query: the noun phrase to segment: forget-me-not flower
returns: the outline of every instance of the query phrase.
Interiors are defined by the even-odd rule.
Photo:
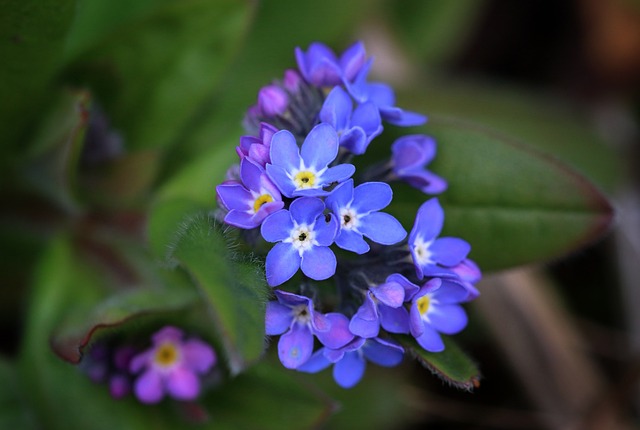
[[[447,186],[447,182],[442,178],[426,169],[426,166],[434,159],[436,152],[436,141],[431,137],[423,135],[409,135],[398,138],[391,146],[392,154],[392,167],[394,175],[427,194],[437,194],[446,190]]]
[[[338,59],[334,52],[327,46],[318,42],[313,42],[305,52],[297,46],[295,50],[295,54],[299,70],[306,81],[318,87],[333,86],[341,84],[343,80],[350,81],[354,79],[364,64],[366,57],[366,53],[362,42],[357,42],[347,49]]]

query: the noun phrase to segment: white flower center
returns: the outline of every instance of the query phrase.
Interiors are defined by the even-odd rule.
[[[295,224],[297,225],[291,230],[291,236],[282,242],[288,242],[292,243],[292,245],[298,252],[300,256],[306,251],[318,244],[315,238],[315,233],[313,230],[313,226],[308,226],[305,224],[299,225]]]
[[[296,321],[300,324],[306,325],[310,322],[311,318],[311,314],[308,309],[308,306],[302,304],[292,308],[292,312]]]
[[[423,266],[429,264],[433,264],[434,262],[431,258],[432,254],[429,249],[432,242],[430,241],[425,243],[422,237],[417,237],[413,244],[414,257],[419,266]]]
[[[351,230],[357,229],[359,222],[358,214],[352,208],[348,207],[344,207],[340,209],[339,216],[341,224],[341,228]]]

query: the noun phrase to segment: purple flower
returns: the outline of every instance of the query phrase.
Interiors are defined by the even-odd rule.
[[[135,381],[134,388],[134,393],[139,400],[144,403],[157,403],[164,397],[165,393],[178,400],[191,400],[197,397],[200,391],[200,384],[198,375],[208,372],[216,362],[216,356],[214,351],[208,344],[196,339],[182,341],[183,335],[182,331],[174,327],[166,326],[152,336],[153,347],[135,356],[130,363],[130,371],[135,374],[143,372]]]
[[[440,177],[426,170],[426,166],[433,160],[436,152],[436,144],[433,138],[423,135],[407,135],[396,140],[391,147],[392,151],[392,163],[393,173],[399,178],[425,193],[430,194],[437,194],[443,192],[447,187],[447,182]]]
[[[273,135],[279,130],[268,123],[260,123],[259,137],[251,136],[242,136],[240,139],[240,145],[236,147],[236,151],[241,160],[247,157],[259,165],[264,168],[266,163],[270,162],[269,152]]]
[[[315,311],[312,300],[306,297],[278,290],[274,290],[278,301],[272,301],[267,304],[266,318],[265,322],[267,335],[282,335],[278,343],[278,351],[280,360],[285,367],[293,369],[297,368],[308,360],[313,351],[314,335],[318,338],[323,345],[333,348],[340,348],[352,340],[354,336],[348,329],[348,320],[344,315],[337,313],[331,313],[324,315]]]
[[[319,87],[326,86],[333,86],[341,84],[344,80],[349,81],[353,80],[364,64],[366,57],[366,53],[362,42],[357,42],[346,50],[339,59],[337,57],[332,50],[322,43],[314,42],[309,47],[306,53],[296,46],[295,54],[299,70],[307,82]]]
[[[319,198],[311,197],[303,197],[295,200],[291,203],[289,210],[284,209],[274,213],[265,219],[261,227],[261,233],[264,239],[269,242],[277,242],[275,246],[270,250],[266,258],[266,276],[269,286],[277,286],[290,279],[300,268],[305,275],[314,280],[321,280],[329,278],[336,272],[336,257],[329,247],[333,242],[338,228],[335,217],[323,215],[325,205]]]
[[[404,349],[399,345],[379,338],[365,339],[356,337],[352,342],[339,349],[322,348],[315,352],[306,363],[300,366],[297,370],[309,373],[317,373],[334,363],[333,375],[337,384],[344,388],[350,388],[356,385],[363,377],[366,367],[365,359],[381,366],[392,367],[401,363],[404,355]]]
[[[282,115],[287,109],[289,101],[288,95],[284,89],[277,85],[269,85],[261,88],[258,94],[258,106],[263,116],[272,117],[278,115]]]
[[[337,130],[340,140],[340,145],[354,154],[359,155],[364,153],[372,139],[381,133],[383,129],[379,112],[376,106],[371,102],[367,102],[359,105],[354,112],[352,98],[340,87],[335,87],[328,95],[319,114],[320,121],[326,123],[330,124]]]
[[[370,59],[360,70],[352,84],[346,81],[344,83],[347,89],[354,99],[359,103],[373,102],[379,110],[382,119],[396,126],[415,126],[424,124],[427,121],[425,116],[417,113],[403,110],[395,106],[395,94],[390,86],[382,83],[367,83],[366,79],[372,63]]]
[[[409,247],[412,255],[418,278],[422,280],[425,275],[431,275],[441,272],[442,268],[451,268],[461,263],[467,256],[470,250],[470,245],[465,241],[459,238],[448,237],[438,238],[444,223],[444,212],[437,198],[433,198],[420,205],[413,228],[409,235]]]
[[[262,169],[248,158],[244,158],[241,162],[241,173],[242,184],[235,183],[218,185],[216,188],[218,201],[229,211],[225,216],[224,220],[227,224],[244,229],[250,229],[258,227],[268,215],[283,208],[284,204],[278,190],[272,183]]]
[[[410,313],[410,331],[420,345],[426,350],[432,352],[439,352],[445,349],[440,333],[453,334],[460,332],[467,325],[467,316],[460,303],[468,299],[468,292],[464,286],[451,280],[434,278],[424,284],[414,296],[409,298],[411,302]]]
[[[356,335],[365,338],[377,337],[381,326],[387,331],[393,333],[409,333],[409,314],[403,306],[405,295],[414,295],[418,288],[401,275],[394,274],[387,277],[385,283],[370,287],[365,296],[364,302],[350,321],[349,330]]]
[[[400,242],[405,238],[407,233],[399,222],[391,215],[378,211],[386,207],[392,201],[392,190],[388,184],[380,182],[368,182],[353,188],[353,180],[350,179],[337,187],[326,199],[326,204],[336,216],[340,223],[340,229],[335,240],[336,244],[341,248],[360,254],[368,252],[370,248],[363,235],[375,242],[385,245],[390,245]]]
[[[299,149],[293,136],[288,130],[281,130],[273,136],[270,152],[271,164],[266,164],[266,171],[269,176],[284,195],[288,197],[303,196],[322,196],[330,193],[322,189],[335,182],[342,182],[351,176],[355,171],[355,167],[350,164],[342,164],[332,167],[327,166],[335,159],[338,153],[338,137],[334,128],[327,124],[319,124],[312,129]]]

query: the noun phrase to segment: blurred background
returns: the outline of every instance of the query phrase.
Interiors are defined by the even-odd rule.
[[[352,391],[336,390],[327,374],[310,376],[336,398],[341,410],[321,428],[540,429],[628,429],[640,427],[640,145],[640,3],[636,0],[571,0],[341,1],[303,2],[290,0],[224,1],[215,9],[206,1],[43,1],[43,13],[34,2],[0,1],[3,96],[0,101],[2,149],[0,193],[0,353],[10,360],[18,356],[24,341],[34,274],[45,247],[62,232],[71,235],[94,262],[126,280],[120,254],[94,238],[96,231],[117,231],[144,242],[146,215],[156,201],[181,191],[214,206],[214,187],[234,158],[232,149],[242,132],[241,122],[245,109],[254,103],[259,88],[281,77],[285,68],[295,66],[293,50],[319,40],[340,51],[360,39],[375,59],[372,75],[396,88],[399,106],[426,113],[430,118],[456,117],[486,125],[563,161],[590,179],[609,198],[616,216],[606,235],[567,256],[486,275],[479,287],[482,296],[468,307],[472,318],[467,330],[455,338],[481,368],[480,386],[471,393],[448,386],[416,363],[402,366],[403,380],[393,380],[394,370],[368,369],[367,378],[386,381],[371,392],[366,384]],[[224,157],[213,147],[225,144],[229,149]],[[86,133],[73,133],[86,126]]]

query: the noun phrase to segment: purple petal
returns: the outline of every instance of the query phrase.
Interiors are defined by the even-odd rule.
[[[393,125],[406,127],[423,125],[427,121],[427,117],[419,113],[408,111],[393,107],[385,107],[381,106],[380,111],[381,117],[388,122]]]
[[[420,168],[421,169],[407,170],[397,173],[399,177],[408,183],[413,187],[418,189],[427,194],[438,194],[443,192],[447,189],[448,185],[447,181],[435,174]]]
[[[355,166],[348,164],[341,164],[329,168],[321,175],[322,183],[328,185],[334,182],[343,182],[352,176],[355,172]]]
[[[356,352],[349,352],[344,355],[343,359],[338,362],[334,365],[333,375],[337,384],[344,388],[350,388],[356,385],[361,379],[363,377],[366,366],[364,359]]]
[[[113,398],[118,399],[122,398],[128,394],[131,390],[131,385],[128,377],[122,374],[114,374],[109,380],[109,389],[110,393]]]
[[[321,199],[313,197],[301,197],[292,202],[289,209],[292,217],[298,224],[303,224],[310,225],[314,223],[316,219],[325,209],[325,205]]]
[[[335,241],[338,247],[361,255],[369,251],[370,247],[364,239],[363,240],[362,234],[356,232],[352,230],[341,229],[336,237]]]
[[[342,55],[339,61],[340,67],[342,71],[344,79],[351,81],[358,73],[362,67],[366,59],[366,54],[364,45],[360,40],[346,50]]]
[[[322,123],[313,128],[304,141],[301,148],[301,156],[304,161],[305,166],[319,170],[323,169],[336,158],[338,151],[339,143],[336,131],[330,124]]]
[[[421,169],[428,161],[428,153],[418,140],[423,135],[411,135],[398,138],[392,145],[392,158],[394,166],[394,170],[401,176],[406,170],[413,169]]]
[[[353,127],[342,133],[340,137],[340,146],[346,149],[350,152],[357,155],[363,154],[366,150],[368,143],[367,137],[365,131],[360,127]]]
[[[358,106],[353,113],[351,120],[351,127],[361,127],[367,135],[369,141],[373,138],[381,133],[383,129],[381,122],[381,118],[378,110],[374,103],[370,102],[366,102]]]
[[[327,279],[335,274],[337,262],[334,253],[328,247],[322,246],[315,246],[304,252],[300,266],[303,273],[310,278],[316,280],[322,280]]]
[[[294,227],[290,212],[286,210],[280,210],[268,216],[261,225],[261,236],[268,242],[276,242],[281,241],[289,237]]]
[[[340,87],[335,87],[329,94],[325,100],[319,115],[320,121],[331,125],[338,131],[345,130],[348,126],[352,111],[353,103],[348,94]]]
[[[400,346],[381,339],[371,339],[365,343],[362,349],[364,355],[366,359],[378,365],[386,367],[392,367],[401,363],[404,356],[404,349]]]
[[[362,224],[359,228],[363,235],[364,235],[373,241],[385,245],[390,245],[395,244],[404,240],[407,234],[399,221],[389,214],[381,212],[375,212],[368,215],[362,219]]]
[[[410,332],[413,336],[417,338],[422,335],[425,329],[425,325],[416,303],[415,300],[419,298],[417,294],[411,305],[409,312],[409,324]]]
[[[250,190],[259,191],[261,187],[261,177],[263,173],[262,169],[248,158],[244,158],[241,162],[240,167],[242,183]]]
[[[301,258],[298,252],[290,244],[279,242],[271,249],[266,258],[266,275],[267,281],[270,286],[277,286],[289,280],[297,271],[300,266]]]
[[[454,334],[459,332],[466,327],[468,320],[467,316],[461,305],[441,305],[439,306],[435,306],[429,310],[428,316],[432,327],[439,332],[446,334]]]
[[[274,165],[279,166],[288,171],[294,168],[299,168],[300,164],[300,153],[294,136],[288,130],[281,130],[274,134],[271,143],[270,153],[271,163]]]
[[[261,111],[267,116],[274,116],[283,114],[288,109],[289,99],[285,90],[276,85],[268,85],[259,89],[258,98],[258,105]]]
[[[433,296],[440,304],[454,304],[466,301],[468,297],[469,293],[468,289],[462,284],[459,281],[452,279],[441,278],[442,282],[441,287],[434,291]]]
[[[167,392],[174,398],[180,400],[190,400],[194,399],[198,396],[200,389],[200,384],[197,376],[191,371],[184,368],[177,368],[169,374],[166,382],[167,384]]]
[[[397,283],[402,286],[405,291],[405,301],[410,301],[419,290],[421,288],[411,282],[404,276],[396,273],[388,276],[386,280],[387,283],[392,282]]]
[[[327,359],[324,354],[325,348],[322,348],[317,351],[303,364],[296,369],[296,370],[308,373],[316,373],[325,369],[333,363]]]
[[[352,317],[349,325],[349,329],[354,335],[359,336],[363,338],[371,338],[375,337],[379,334],[380,326],[380,321],[376,319],[372,321],[361,318],[357,314]]]
[[[237,210],[244,211],[248,210],[253,198],[250,192],[241,184],[223,184],[217,186],[216,189],[217,195],[222,204],[229,210]]]
[[[406,333],[404,334],[410,333],[409,314],[404,307],[393,308],[385,305],[378,305],[378,311],[380,315],[380,322],[382,327],[387,331],[391,333]]]
[[[175,343],[180,343],[182,339],[183,335],[183,331],[173,326],[166,326],[157,332],[152,336],[152,342],[156,345],[163,343],[167,341]]]
[[[216,362],[216,355],[212,347],[206,343],[197,339],[191,339],[183,343],[182,347],[182,351],[184,358],[184,365],[198,373],[207,373]]]
[[[152,359],[153,355],[153,350],[148,350],[146,351],[134,356],[131,360],[129,367],[129,371],[134,374],[138,373],[145,367],[149,364]]]
[[[458,264],[466,258],[471,248],[468,242],[458,238],[448,237],[439,238],[434,241],[429,248],[433,255],[433,260],[440,264],[450,267]]]
[[[268,176],[273,182],[277,187],[281,193],[287,197],[291,198],[296,188],[296,186],[292,180],[288,175],[287,171],[283,167],[271,164],[267,164],[265,167]]]
[[[153,370],[150,369],[145,372],[135,381],[134,388],[134,393],[141,402],[150,404],[159,402],[164,395],[164,388],[160,374]]]
[[[388,184],[380,182],[366,182],[354,188],[353,207],[358,213],[365,214],[369,212],[378,211],[386,207],[391,203],[393,196],[391,188]]]
[[[370,288],[371,293],[382,303],[390,307],[395,308],[402,306],[405,299],[405,290],[401,285],[395,282],[387,282]]]
[[[313,351],[313,336],[306,325],[294,324],[289,332],[282,335],[278,343],[278,351],[280,360],[285,368],[295,369],[308,360]]]
[[[420,336],[416,337],[417,342],[426,350],[432,352],[440,352],[445,349],[444,344],[440,335],[436,330],[428,325],[424,327],[424,331]]]
[[[293,317],[291,312],[291,308],[275,301],[271,301],[267,303],[265,319],[265,335],[279,335],[287,331],[290,327]]]
[[[316,331],[315,334],[323,345],[331,349],[337,349],[342,347],[354,339],[354,335],[349,330],[349,321],[347,317],[339,313],[328,313],[324,315],[330,323],[330,330],[323,332]]]
[[[410,245],[414,242],[416,237],[421,236],[424,242],[428,242],[438,236],[444,223],[444,212],[437,198],[432,198],[421,205],[417,213],[414,225],[409,237]]]
[[[235,227],[243,229],[252,229],[258,227],[262,218],[246,212],[240,211],[233,209],[225,215],[224,222]]]

